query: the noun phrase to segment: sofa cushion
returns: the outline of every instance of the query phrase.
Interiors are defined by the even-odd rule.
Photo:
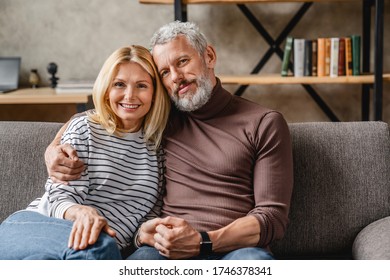
[[[390,260],[390,217],[386,217],[372,223],[363,229],[358,235],[354,242],[352,252],[354,259],[369,260]]]
[[[25,208],[33,199],[42,195],[44,191],[44,187],[47,177],[47,173],[44,161],[44,151],[48,144],[53,140],[56,133],[62,125],[57,123],[25,122],[0,122],[0,198],[0,221],[3,221],[8,215],[17,210]]]
[[[390,151],[389,128],[387,124],[382,122],[352,122],[348,123],[310,123],[290,124],[293,146],[294,172],[294,185],[290,215],[290,222],[284,239],[276,243],[272,249],[278,258],[319,258],[319,256],[334,258],[351,257],[352,244],[358,232],[373,221],[388,216],[390,212]]]

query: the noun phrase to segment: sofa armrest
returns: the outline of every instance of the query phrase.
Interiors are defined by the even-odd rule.
[[[369,260],[390,260],[390,217],[386,217],[372,223],[367,226],[361,231],[359,233],[355,239],[352,250],[352,255],[354,259]]]

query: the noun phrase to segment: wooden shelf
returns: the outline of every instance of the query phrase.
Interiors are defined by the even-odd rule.
[[[84,104],[88,103],[89,98],[93,93],[71,93],[57,94],[55,90],[51,88],[46,87],[44,88],[31,89],[33,88],[20,89],[9,93],[0,94],[0,104]]]
[[[374,75],[370,74],[366,75],[354,76],[324,77],[295,77],[293,76],[283,77],[278,74],[268,74],[270,75],[262,74],[261,75],[255,74],[251,74],[249,75],[217,75],[220,79],[222,83],[227,84],[255,85],[264,85],[287,84],[374,84]],[[390,74],[383,74],[383,81],[390,82]]]
[[[244,4],[259,3],[276,2],[281,3],[286,2],[284,3],[298,2],[302,3],[303,2],[357,2],[357,1],[361,2],[361,0],[313,0],[309,1],[301,0],[184,0],[182,4]],[[175,0],[140,0],[138,1],[142,4],[173,4]]]

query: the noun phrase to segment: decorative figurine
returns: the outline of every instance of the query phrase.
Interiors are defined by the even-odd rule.
[[[57,68],[58,68],[56,63],[51,62],[51,63],[48,64],[47,69],[47,70],[51,75],[50,82],[51,80],[51,86],[52,88],[56,88],[57,84],[57,81],[60,79],[54,75],[57,73]]]
[[[29,82],[32,87],[33,88],[37,88],[39,85],[40,81],[40,77],[38,73],[37,69],[31,69],[29,77]]]

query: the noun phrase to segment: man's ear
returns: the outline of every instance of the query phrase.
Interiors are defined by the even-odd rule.
[[[216,59],[217,59],[215,50],[213,46],[209,45],[206,48],[204,55],[205,59],[206,65],[209,69],[214,69],[214,68],[216,64]]]

